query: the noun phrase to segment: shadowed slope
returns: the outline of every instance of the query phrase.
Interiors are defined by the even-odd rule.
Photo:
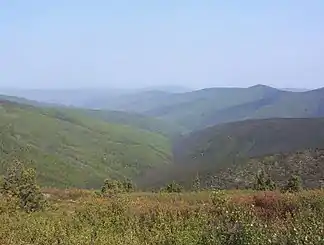
[[[174,154],[175,164],[167,167],[147,172],[146,178],[139,182],[144,186],[157,186],[173,180],[181,182],[188,185],[198,172],[205,179],[209,178],[222,168],[246,162],[248,158],[272,154],[289,152],[311,148],[324,148],[324,119],[264,119],[262,120],[249,120],[219,125],[200,131],[189,134],[178,141],[174,146]]]

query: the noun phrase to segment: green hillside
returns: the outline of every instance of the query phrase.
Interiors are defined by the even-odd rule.
[[[312,148],[324,148],[324,119],[314,118],[312,119],[275,119],[249,120],[219,125],[189,134],[178,141],[173,147],[175,164],[147,172],[146,177],[140,181],[143,186],[151,186],[161,185],[167,182],[174,180],[187,184],[188,185],[198,172],[205,180],[222,168],[246,162],[251,157],[256,157],[271,154],[282,153]]]
[[[143,115],[137,113],[120,111],[99,110],[81,109],[67,109],[67,112],[71,115],[72,113],[74,117],[87,115],[93,118],[102,120],[106,122],[115,124],[126,125],[140,129],[145,130],[156,133],[161,134],[171,139],[176,138],[183,133],[187,132],[185,128],[175,124],[163,121],[163,120]],[[56,110],[64,110],[61,108],[56,108]]]
[[[131,177],[140,175],[142,171],[156,165],[162,165],[170,163],[172,159],[169,140],[161,135],[127,126],[112,124],[86,116],[76,115],[67,111],[52,109],[38,108],[2,100],[0,105],[1,149],[0,147],[1,172],[5,169],[7,163],[17,159],[26,164],[36,167],[39,179],[43,185],[88,187],[98,187],[106,177],[119,178],[124,176]]]
[[[163,120],[153,117],[133,112],[122,111],[106,110],[92,109],[80,107],[62,105],[58,104],[53,104],[45,102],[40,102],[19,97],[4,95],[0,95],[0,100],[9,101],[27,105],[35,106],[41,108],[45,108],[47,114],[51,112],[53,116],[60,116],[61,113],[64,118],[72,117],[74,121],[77,117],[79,120],[83,120],[85,115],[89,117],[89,116],[95,119],[99,119],[109,123],[131,126],[140,129],[145,130],[156,133],[161,134],[171,139],[177,138],[180,135],[189,131],[185,128],[181,126],[174,123],[167,122]]]
[[[42,108],[46,108],[47,114],[51,111],[53,114],[53,116],[58,116],[63,113],[65,120],[68,117],[72,117],[74,121],[77,117],[81,120],[83,120],[85,115],[89,116],[95,119],[99,119],[109,123],[131,126],[140,129],[145,130],[156,133],[161,134],[171,139],[177,138],[181,134],[188,132],[185,128],[181,126],[174,123],[167,122],[163,120],[149,116],[143,115],[138,113],[122,111],[91,109],[80,107],[69,106],[57,104],[53,104],[45,102],[40,102],[19,97],[3,95],[0,95],[0,100],[2,100],[20,103],[22,104],[36,106]]]

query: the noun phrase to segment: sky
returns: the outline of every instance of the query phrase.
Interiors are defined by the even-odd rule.
[[[0,87],[31,88],[94,88],[133,88],[159,86],[180,86],[194,88],[229,86],[244,87],[261,84],[282,88],[315,88],[324,87],[324,0],[245,0],[208,0],[135,0],[58,0],[54,1],[34,0],[0,0]]]

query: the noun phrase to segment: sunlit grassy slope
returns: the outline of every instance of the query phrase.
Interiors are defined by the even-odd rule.
[[[0,105],[0,146],[1,172],[5,169],[7,163],[15,159],[19,160],[26,164],[33,166],[37,169],[39,179],[43,185],[88,187],[99,187],[105,178],[109,177],[118,178],[138,176],[143,170],[156,165],[168,164],[171,160],[171,153],[169,140],[162,135],[126,126],[112,124],[80,114],[75,117],[74,113],[69,114],[68,110],[60,110],[34,107],[1,100]]]

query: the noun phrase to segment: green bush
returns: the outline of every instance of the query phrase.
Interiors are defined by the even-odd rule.
[[[161,190],[163,191],[161,192],[174,193],[179,193],[183,191],[183,187],[177,183],[173,181],[173,182],[169,184]]]
[[[129,179],[127,179],[123,181],[122,184],[123,190],[128,193],[132,192],[136,189],[135,184]]]
[[[255,182],[253,188],[255,190],[261,191],[274,190],[276,189],[276,185],[269,175],[267,175],[264,171],[260,171],[256,176],[255,178]]]
[[[45,206],[46,203],[43,195],[40,190],[40,188],[37,184],[36,179],[36,173],[34,169],[30,168],[26,168],[19,162],[15,162],[7,169],[7,173],[3,176],[0,187],[0,193],[5,196],[7,200],[11,200],[13,202],[22,209],[27,212],[32,212],[42,210]]]
[[[283,190],[289,192],[298,192],[302,190],[302,181],[300,177],[301,176],[296,175],[292,175],[287,182],[286,186],[284,186]]]
[[[102,185],[101,192],[102,194],[108,196],[112,196],[121,193],[127,193],[131,192],[135,190],[135,187],[131,180],[127,179],[123,181],[116,180],[106,179],[103,186]]]

